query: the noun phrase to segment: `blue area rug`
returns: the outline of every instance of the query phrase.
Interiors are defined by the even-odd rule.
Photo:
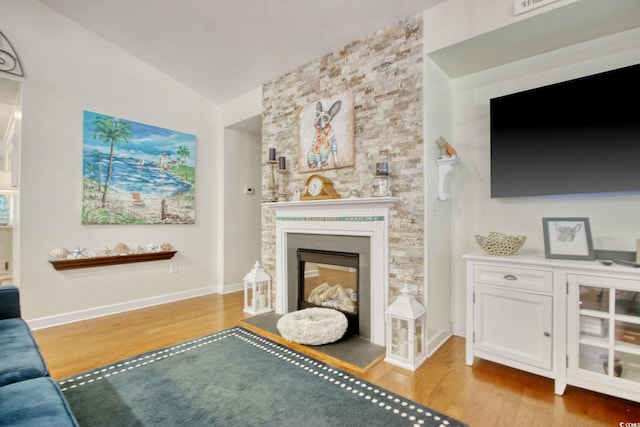
[[[240,327],[230,329],[160,350],[155,351],[63,380],[59,384],[81,426],[305,426],[464,426],[461,422],[288,348]]]

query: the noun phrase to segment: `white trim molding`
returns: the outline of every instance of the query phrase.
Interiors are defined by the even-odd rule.
[[[287,244],[288,233],[351,236],[365,236],[370,238],[370,258],[371,332],[371,343],[385,346],[385,311],[388,303],[389,283],[389,220],[390,210],[401,199],[393,197],[341,199],[269,203],[263,205],[274,209],[276,218],[276,291],[275,311],[279,314],[286,314],[288,305]]]

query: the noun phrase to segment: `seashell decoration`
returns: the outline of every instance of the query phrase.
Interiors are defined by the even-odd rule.
[[[163,242],[160,247],[162,251],[169,252],[167,251],[171,251],[172,247],[172,245],[171,244],[167,242]]]
[[[158,252],[160,249],[158,245],[153,243],[149,243],[147,247],[148,252]]]
[[[49,252],[50,257],[57,260],[65,259],[66,258],[68,254],[68,250],[64,248],[58,247],[53,249]]]
[[[112,249],[111,254],[114,255],[125,255],[129,253],[129,249],[127,245],[123,243],[119,243]]]

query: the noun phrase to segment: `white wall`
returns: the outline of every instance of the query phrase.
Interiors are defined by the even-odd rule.
[[[452,303],[451,282],[451,273],[452,207],[451,200],[442,201],[438,199],[438,171],[436,161],[441,153],[435,142],[441,136],[454,145],[451,136],[450,80],[435,63],[426,56],[424,86],[425,122],[425,202],[426,210],[425,215],[426,243],[425,248],[426,294],[428,354],[436,350],[451,334]]]
[[[220,141],[217,137],[218,108],[208,100],[34,0],[3,0],[0,16],[0,28],[18,53],[25,71],[23,82],[23,116],[21,161],[20,250],[20,282],[24,314],[27,319],[44,318],[42,325],[56,321],[48,317],[74,312],[81,316],[99,308],[131,305],[132,300],[143,302],[211,291],[217,274],[218,245],[217,224],[219,220],[217,205],[222,182],[216,178],[215,171],[220,168]],[[104,226],[82,226],[80,219],[82,180],[82,110],[88,110],[196,135],[197,140],[196,225]],[[61,246],[69,249],[112,247],[120,241],[132,246],[169,241],[179,252],[172,261],[178,263],[179,273],[170,275],[168,260],[67,271],[55,271],[47,261],[50,249]]]
[[[462,255],[468,252],[480,250],[474,239],[475,234],[485,235],[491,231],[527,235],[527,240],[522,251],[544,253],[542,217],[589,217],[595,249],[634,250],[636,238],[640,238],[640,192],[621,194],[583,195],[500,199],[491,199],[489,183],[489,98],[596,73],[640,62],[640,29],[635,29],[540,55],[456,79],[451,81],[452,103],[452,124],[453,140],[462,160],[452,181],[453,205],[453,260],[454,332],[463,335],[465,318],[465,273]],[[606,150],[607,141],[603,141]]]
[[[220,107],[220,120],[221,128],[223,129],[253,117],[262,115],[262,88],[261,86],[224,103]]]

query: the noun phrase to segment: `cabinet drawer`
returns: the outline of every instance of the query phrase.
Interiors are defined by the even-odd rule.
[[[552,272],[544,270],[517,268],[505,266],[475,264],[474,269],[474,282],[478,284],[494,285],[509,288],[523,290],[528,290],[542,292],[552,292],[553,288]]]

